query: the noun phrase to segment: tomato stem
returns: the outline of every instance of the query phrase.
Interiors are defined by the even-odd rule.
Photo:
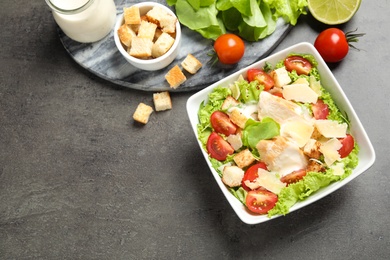
[[[208,64],[212,67],[215,66],[215,65],[219,60],[217,55],[215,51],[216,50],[213,50],[208,53],[207,54],[210,58],[210,60],[206,63]]]
[[[357,42],[358,42],[360,37],[361,37],[365,35],[365,33],[355,33],[358,29],[353,30],[355,31],[350,31],[346,33],[345,34],[347,41],[349,46],[357,50],[360,50],[357,48],[352,44],[350,43]]]

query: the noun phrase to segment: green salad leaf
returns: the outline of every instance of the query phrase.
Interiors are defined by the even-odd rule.
[[[295,25],[298,19],[301,14],[306,14],[307,0],[167,0],[167,4],[175,7],[177,17],[182,24],[190,29],[199,33],[204,37],[208,39],[214,39],[223,34],[228,30],[239,35],[244,39],[250,41],[257,41],[266,37],[274,32],[276,28],[276,22],[279,18],[283,18],[286,22]]]
[[[246,104],[246,103],[257,102],[259,101],[259,97],[260,93],[263,89],[263,86],[259,85],[257,81],[255,81],[249,82],[244,79],[243,79],[241,80],[240,80],[235,83],[239,88],[241,93],[239,98],[238,99],[239,102]]]
[[[250,119],[247,121],[244,129],[242,133],[242,140],[244,145],[254,150],[259,142],[261,140],[265,140],[270,139],[280,134],[280,127],[278,123],[271,118],[264,118],[261,122]]]
[[[211,128],[210,117],[213,112],[220,109],[223,103],[227,96],[231,95],[231,89],[222,87],[218,87],[212,91],[209,95],[209,99],[207,103],[201,102],[198,114],[199,123],[197,126],[197,130],[199,137],[203,144],[206,144],[208,137],[211,133]]]

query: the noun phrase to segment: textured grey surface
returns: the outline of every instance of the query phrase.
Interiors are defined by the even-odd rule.
[[[43,1],[17,1],[3,0],[0,4],[0,152],[0,259],[387,259],[390,254],[390,223],[388,143],[390,78],[388,66],[389,57],[388,46],[390,32],[384,25],[390,22],[387,12],[390,6],[387,0],[363,1],[358,14],[342,28],[347,31],[357,29],[367,33],[357,45],[362,51],[352,50],[345,60],[331,68],[349,98],[375,147],[377,159],[372,168],[338,191],[310,206],[286,216],[255,226],[243,224],[228,205],[212,177],[195,141],[184,106],[191,93],[172,93],[173,110],[153,113],[149,123],[144,126],[134,123],[131,116],[140,101],[152,105],[152,93],[117,86],[98,77],[78,65],[68,54],[61,44],[50,12]],[[309,16],[303,16],[275,51],[302,41],[314,42],[317,33],[324,28]]]
[[[244,55],[238,64],[222,66],[208,66],[207,64],[210,60],[209,54],[212,53],[212,40],[203,38],[199,33],[190,30],[186,27],[182,25],[182,32],[181,47],[178,55],[174,61],[164,69],[153,71],[144,71],[137,68],[128,63],[118,51],[113,38],[113,31],[102,40],[91,44],[83,44],[75,42],[68,37],[61,31],[59,31],[59,36],[64,46],[74,60],[81,66],[100,77],[116,84],[134,89],[146,91],[158,91],[183,92],[199,90],[239,70],[240,68],[245,67],[260,59],[272,51],[291,29],[290,25],[285,23],[282,18],[277,21],[277,28],[274,33],[260,42],[245,42],[246,50]],[[184,71],[187,79],[179,88],[175,89],[170,88],[168,83],[165,79],[165,74],[175,65],[179,65],[189,53],[193,54],[203,65],[203,69],[200,69],[194,76]],[[123,7],[128,7],[135,3],[143,2],[140,0],[115,0],[118,16],[123,13]],[[159,0],[155,1],[166,5],[166,0]]]

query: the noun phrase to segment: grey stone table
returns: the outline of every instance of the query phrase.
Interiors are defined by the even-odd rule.
[[[49,10],[43,1],[19,1],[3,0],[0,4],[0,158],[0,259],[387,259],[390,254],[390,223],[388,142],[390,78],[388,66],[390,33],[386,26],[390,21],[387,14],[390,4],[387,0],[364,1],[355,17],[341,28],[347,31],[356,29],[367,34],[356,44],[360,51],[352,50],[344,61],[330,67],[352,103],[374,146],[377,157],[375,164],[367,171],[341,189],[312,205],[288,215],[262,224],[251,226],[240,221],[222,195],[201,155],[187,117],[186,101],[197,90],[171,93],[173,110],[153,113],[148,124],[144,126],[134,122],[131,117],[137,105],[141,102],[152,105],[152,93],[131,88],[106,80],[79,65],[63,46]],[[301,41],[314,42],[316,36],[324,27],[308,15],[301,17],[298,23],[272,52],[276,52]]]

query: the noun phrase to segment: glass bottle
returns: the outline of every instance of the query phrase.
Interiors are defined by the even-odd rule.
[[[45,0],[49,7],[51,8],[54,19],[58,25],[67,36],[77,42],[86,43],[95,42],[100,40],[107,36],[114,26],[116,18],[116,7],[113,0],[66,0],[68,1],[60,0]]]

